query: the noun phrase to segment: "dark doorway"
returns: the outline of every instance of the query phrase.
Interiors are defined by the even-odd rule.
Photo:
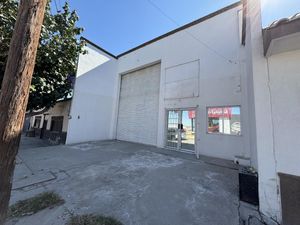
[[[49,130],[57,132],[62,132],[63,124],[63,118],[65,117],[61,116],[53,116],[51,119],[51,129]]]

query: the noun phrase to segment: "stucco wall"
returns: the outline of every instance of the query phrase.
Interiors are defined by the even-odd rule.
[[[247,63],[247,71],[249,78],[249,87],[253,86],[253,91],[249,93],[249,99],[253,98],[253,104],[250,109],[255,115],[255,133],[255,137],[251,137],[256,140],[256,146],[255,146],[257,154],[257,168],[259,176],[259,191],[260,211],[269,218],[273,218],[273,220],[281,221],[281,211],[280,198],[278,194],[279,186],[279,182],[276,169],[276,161],[274,151],[273,126],[272,119],[272,111],[271,96],[269,88],[269,84],[268,65],[267,60],[264,55],[261,19],[261,11],[260,0],[248,1],[247,34],[248,38],[247,39],[246,46],[248,46],[247,52],[248,58]]]
[[[253,74],[254,78],[254,87],[256,116],[258,168],[259,178],[260,210],[268,217],[281,223],[282,215],[280,189],[278,173],[282,173],[300,176],[300,169],[299,165],[300,155],[298,148],[300,144],[300,126],[298,122],[300,118],[299,112],[300,108],[300,66],[299,62],[300,56],[300,50],[273,55],[265,59],[256,55],[254,59],[257,62],[253,64],[255,69]]]
[[[63,126],[62,130],[63,132],[67,132],[68,130],[68,124],[69,118],[68,118],[70,110],[71,100],[68,101],[58,102],[55,106],[47,111],[48,115],[44,118],[42,119],[48,119],[47,128],[45,129],[50,130],[51,126],[51,117],[54,116],[62,116],[64,117],[63,122]],[[42,124],[41,122],[41,127],[39,128],[42,128]]]
[[[116,87],[116,60],[88,43],[86,49],[89,53],[79,56],[78,69],[77,73],[73,99],[71,109],[67,139],[67,144],[74,143],[96,140],[113,139],[111,127],[113,111],[114,111],[113,107],[116,99],[115,91]]]
[[[269,72],[270,86],[272,110],[272,115],[274,130],[274,149],[276,154],[277,166],[277,172],[285,173],[300,176],[300,153],[299,149],[300,143],[300,113],[300,62],[299,64],[300,56],[300,50],[274,55],[268,58]]]
[[[197,108],[197,152],[201,154],[223,158],[232,160],[236,155],[246,157],[250,157],[249,133],[248,118],[248,101],[245,84],[247,79],[245,71],[241,67],[241,63],[244,49],[240,43],[240,32],[239,27],[240,23],[238,13],[242,6],[238,6],[225,12],[189,28],[162,39],[119,58],[118,63],[118,73],[119,75],[131,70],[145,66],[154,62],[161,61],[161,75],[158,132],[157,146],[162,147],[165,145],[165,110],[176,108],[188,108],[193,107]],[[207,118],[206,111],[208,106],[230,106],[232,105],[241,105],[242,129],[242,137],[235,136],[207,134]],[[171,87],[167,85],[171,75],[177,83]],[[170,92],[176,90],[176,94],[174,99],[170,99]],[[178,67],[178,69],[173,71],[169,74],[170,68]]]
[[[300,50],[296,51],[290,51],[279,54],[275,54],[267,58],[268,74],[268,85],[264,88],[269,92],[270,98],[269,102],[271,110],[270,116],[273,125],[268,128],[269,132],[272,136],[273,145],[269,152],[269,155],[259,158],[259,168],[263,168],[266,170],[259,172],[262,176],[260,180],[261,186],[261,190],[265,192],[265,197],[260,197],[264,207],[262,210],[272,216],[280,222],[282,217],[281,213],[282,207],[285,207],[283,211],[287,212],[287,205],[292,201],[288,198],[282,199],[287,203],[281,207],[282,201],[280,189],[284,187],[279,186],[279,179],[278,173],[282,173],[291,175],[300,176],[300,168],[299,164],[300,158],[300,152],[298,148],[300,144],[300,125],[298,122],[300,118],[299,112],[300,108],[300,66],[299,62],[300,56]],[[277,181],[276,189],[266,185],[269,180]],[[270,198],[270,193],[275,193],[277,198]],[[297,198],[297,191],[294,193],[289,193],[295,198]],[[297,214],[297,209],[294,209],[294,213],[290,214],[295,217]],[[269,175],[267,180],[265,174]],[[273,170],[274,168],[275,172],[269,173]],[[265,164],[267,166],[262,166],[261,164]],[[283,178],[284,176],[279,177]]]

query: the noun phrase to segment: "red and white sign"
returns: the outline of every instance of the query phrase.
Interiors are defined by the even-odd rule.
[[[188,115],[189,119],[194,119],[195,117],[195,111],[188,111]]]
[[[208,108],[208,116],[211,118],[218,118],[222,117],[227,118],[231,118],[232,114],[232,110],[229,106],[229,108],[224,107],[226,108]]]

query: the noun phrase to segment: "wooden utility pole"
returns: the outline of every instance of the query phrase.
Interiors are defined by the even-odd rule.
[[[0,99],[0,225],[4,224],[6,218],[12,185],[12,181],[15,164],[15,159],[18,152],[19,145],[29,93],[30,86],[35,63],[37,49],[39,41],[47,0],[20,0],[18,14],[10,46],[7,64],[2,84]]]

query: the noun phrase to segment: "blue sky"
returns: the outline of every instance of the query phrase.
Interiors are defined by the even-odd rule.
[[[154,38],[178,27],[164,16],[146,0],[68,0],[71,8],[76,10],[80,18],[79,25],[85,28],[83,36],[112,53],[116,55]],[[208,14],[237,1],[235,0],[151,0],[166,14],[175,20],[179,25],[183,25]],[[263,5],[262,9],[263,23],[264,27],[268,25],[274,20],[292,15],[300,11],[300,0],[263,0]],[[59,7],[63,4],[64,0],[54,0]]]

